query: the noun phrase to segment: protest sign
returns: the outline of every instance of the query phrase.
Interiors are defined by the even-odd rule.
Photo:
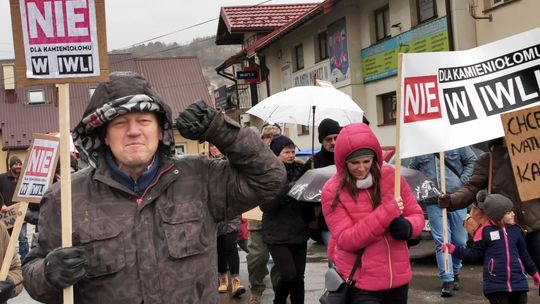
[[[4,210],[0,211],[0,221],[3,221],[6,227],[6,228],[11,229],[14,225],[17,217],[21,215],[22,215],[19,211],[19,204],[15,204],[10,206],[9,206]]]
[[[18,180],[13,199],[13,201],[22,201],[39,203],[44,193],[52,183],[55,172],[59,154],[59,139],[53,136],[38,134],[34,134],[32,144],[27,154],[21,171],[21,175]]]
[[[464,51],[403,54],[399,84],[401,113],[399,119],[401,134],[399,141],[401,158],[449,150],[504,136],[504,132],[500,118],[501,114],[510,111],[540,105],[540,27],[517,35],[472,49]]]
[[[104,0],[57,0],[53,1],[31,0],[11,0],[11,9],[15,54],[15,72],[18,84],[22,86],[50,83],[85,82],[91,81],[98,82],[106,81],[108,75],[105,26]]]
[[[510,157],[515,179],[520,197],[522,201],[540,198],[540,105],[522,110],[502,114],[501,117],[505,133],[505,139]]]

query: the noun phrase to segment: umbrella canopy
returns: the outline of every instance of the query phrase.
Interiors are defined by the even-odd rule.
[[[300,86],[291,88],[273,95],[265,99],[246,112],[258,117],[267,122],[287,123],[304,125],[308,126],[313,124],[313,107],[315,107],[315,125],[319,125],[320,122],[326,118],[330,118],[337,121],[341,126],[356,122],[362,122],[363,110],[346,94],[332,87],[308,86]]]
[[[297,181],[287,194],[299,201],[308,202],[321,202],[321,191],[326,181],[336,173],[336,169],[335,165],[309,170]],[[417,201],[420,202],[431,199],[434,199],[440,195],[440,191],[434,186],[433,182],[426,177],[423,173],[418,170],[402,167],[401,168],[401,174],[409,185]]]
[[[321,202],[321,191],[326,181],[336,173],[336,167],[337,166],[333,165],[325,167],[307,170],[300,178],[299,178],[291,189],[288,193],[288,195],[294,198],[298,201],[309,202]]]

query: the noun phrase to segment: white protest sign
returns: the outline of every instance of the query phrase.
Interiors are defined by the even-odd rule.
[[[44,193],[52,183],[55,172],[59,154],[59,140],[57,137],[38,134],[34,134],[32,145],[27,153],[15,191],[12,201],[22,201],[39,203]]]
[[[99,64],[98,41],[96,23],[95,0],[57,0],[53,1],[19,0],[22,23],[26,62],[26,77],[31,78],[60,78],[97,76],[100,72]]]
[[[403,158],[453,149],[504,136],[504,131],[501,123],[500,114],[510,111],[529,107],[540,104],[540,27],[508,38],[465,51],[403,54],[400,84],[401,97],[400,132],[400,157]]]

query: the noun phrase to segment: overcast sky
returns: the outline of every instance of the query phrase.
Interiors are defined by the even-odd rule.
[[[217,31],[217,23],[220,7],[225,6],[245,5],[268,4],[295,3],[319,3],[323,0],[193,0],[105,0],[108,50],[125,48],[137,43],[176,31],[180,31],[154,41],[186,43],[197,37],[215,35]],[[0,0],[0,59],[13,58],[13,42],[12,38],[9,0]],[[191,29],[180,30],[212,19],[217,19]]]

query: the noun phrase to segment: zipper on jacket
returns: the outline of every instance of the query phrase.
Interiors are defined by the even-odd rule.
[[[389,289],[391,289],[393,284],[393,278],[392,265],[392,261],[390,247],[389,243],[387,239],[386,235],[383,235],[387,248],[388,256],[389,274],[390,281],[389,282]]]
[[[508,292],[512,292],[511,281],[510,261],[509,247],[508,242],[508,238],[506,230],[503,226],[502,229],[502,230],[504,238],[506,255],[506,259],[507,277],[507,282]]]
[[[164,168],[161,172],[159,172],[155,179],[151,182],[140,197],[136,198],[137,207],[139,208],[142,204],[144,200],[144,198],[147,192],[155,185],[162,175],[170,170],[174,165],[174,163],[171,163],[168,167]]]

